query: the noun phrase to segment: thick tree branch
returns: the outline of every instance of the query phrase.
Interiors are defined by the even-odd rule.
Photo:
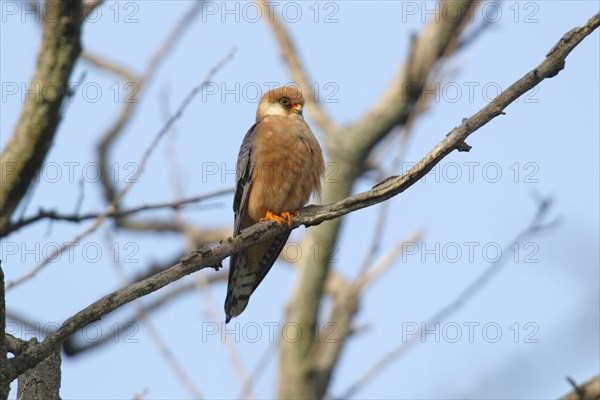
[[[299,216],[292,218],[292,230],[304,224],[308,227],[345,215],[353,211],[382,202],[402,192],[420,179],[447,155],[455,149],[463,148],[465,139],[476,130],[500,114],[514,100],[531,89],[543,79],[554,76],[563,68],[567,55],[588,35],[600,25],[600,12],[583,26],[572,30],[565,34],[548,54],[545,60],[533,70],[509,87],[496,98],[472,117],[464,120],[460,126],[454,129],[418,163],[403,175],[388,178],[368,191],[325,206],[310,206],[305,208]],[[242,231],[239,236],[226,239],[216,246],[201,249],[186,256],[179,263],[168,269],[143,280],[116,291],[100,299],[65,321],[57,331],[48,335],[46,339],[17,356],[9,360],[9,375],[14,378],[47,357],[71,334],[82,327],[100,318],[104,315],[133,300],[153,292],[187,275],[205,268],[219,267],[223,259],[235,253],[282,233],[289,228],[270,221],[257,224]]]
[[[56,349],[46,358],[34,367],[19,376],[17,392],[17,400],[38,399],[46,399],[51,400],[60,399],[59,391],[61,384],[61,357],[60,350]],[[29,346],[33,346],[37,343],[37,339],[32,339],[26,343]]]
[[[81,50],[80,38],[82,10],[81,1],[61,0],[48,0],[46,6],[57,10],[58,15],[51,18],[44,18],[42,41],[38,54],[36,68],[28,89],[35,93],[27,96],[16,128],[0,158],[0,179],[2,183],[0,191],[0,237],[4,236],[4,231],[14,211],[26,192],[44,160],[52,142],[60,120],[60,112],[63,98],[69,95],[68,80]]]
[[[570,378],[566,378],[569,382],[574,388],[572,392],[562,397],[561,400],[600,400],[600,375],[598,375],[582,385],[576,384],[574,380]]]

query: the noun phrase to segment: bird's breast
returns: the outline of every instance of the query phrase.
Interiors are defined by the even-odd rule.
[[[286,211],[298,210],[304,206],[310,197],[311,193],[320,189],[320,177],[323,172],[323,161],[319,146],[307,125],[302,120],[296,121],[287,121],[290,118],[282,118],[286,121],[274,119],[258,126],[252,161],[254,165],[252,177],[252,187],[248,204],[248,211],[251,218],[256,221],[265,215],[267,210],[277,214]]]

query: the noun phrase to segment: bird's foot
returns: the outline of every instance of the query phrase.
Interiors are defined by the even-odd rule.
[[[272,220],[276,222],[276,223],[280,225],[283,224],[284,220],[285,219],[281,217],[272,213],[271,211],[267,210],[266,213],[265,217],[261,218],[260,218],[259,222],[268,221]]]
[[[276,224],[282,225],[285,221],[290,228],[292,224],[290,212],[285,211],[280,214],[280,216],[274,214],[270,211],[267,210],[266,213],[265,217],[261,218],[258,222],[273,220],[278,223]],[[292,211],[292,212],[295,216],[299,215],[299,211]]]

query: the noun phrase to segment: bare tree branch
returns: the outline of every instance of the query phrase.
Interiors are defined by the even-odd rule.
[[[143,211],[161,209],[169,209],[178,210],[184,208],[184,206],[202,201],[223,195],[232,193],[234,189],[224,189],[207,194],[195,196],[185,199],[159,203],[142,205],[125,210],[113,210],[106,215],[107,218],[119,218],[133,215]],[[56,221],[81,222],[86,220],[99,218],[102,213],[96,212],[84,214],[64,214],[51,210],[46,210],[40,209],[38,213],[30,217],[22,219],[13,223],[9,224],[5,231],[7,235],[16,231],[26,226],[44,219]]]
[[[15,355],[20,354],[27,346],[27,341],[17,338],[7,333],[5,335],[6,345],[7,351]]]
[[[292,217],[292,230],[302,225],[313,226],[386,200],[402,192],[420,179],[447,155],[455,149],[466,150],[465,139],[476,130],[497,116],[503,114],[503,109],[520,96],[538,84],[544,79],[555,76],[564,66],[566,57],[580,42],[600,25],[600,12],[585,24],[566,33],[547,55],[545,60],[534,69],[509,87],[481,110],[470,118],[464,120],[460,126],[454,129],[418,163],[403,175],[389,178],[377,185],[371,190],[325,206],[308,206],[296,217]],[[44,359],[64,341],[67,337],[78,329],[100,318],[104,315],[133,300],[153,292],[187,275],[205,268],[218,268],[224,258],[284,232],[290,228],[270,221],[256,224],[242,231],[238,236],[230,238],[213,247],[200,249],[181,259],[180,263],[164,271],[105,296],[66,320],[57,331],[48,335],[45,340],[9,360],[8,376],[15,378]]]
[[[2,185],[0,191],[0,237],[4,236],[4,230],[17,206],[25,195],[31,183],[44,160],[57,130],[60,121],[61,107],[64,97],[69,95],[68,80],[81,50],[80,37],[82,9],[81,11],[81,1],[59,0],[48,0],[47,6],[53,5],[59,14],[51,19],[44,18],[42,41],[39,49],[35,71],[29,85],[29,90],[35,91],[33,95],[27,96],[14,132],[6,146],[0,158]]]
[[[132,82],[130,83],[138,82],[140,79],[136,77],[133,73],[124,67],[114,62],[109,61],[103,58],[87,51],[81,55],[81,59],[94,66],[98,68],[114,74],[121,77],[127,82]]]

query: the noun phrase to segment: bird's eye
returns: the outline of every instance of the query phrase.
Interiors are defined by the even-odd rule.
[[[286,97],[284,97],[279,100],[280,104],[284,106],[285,107],[290,107],[291,105],[290,99]]]

